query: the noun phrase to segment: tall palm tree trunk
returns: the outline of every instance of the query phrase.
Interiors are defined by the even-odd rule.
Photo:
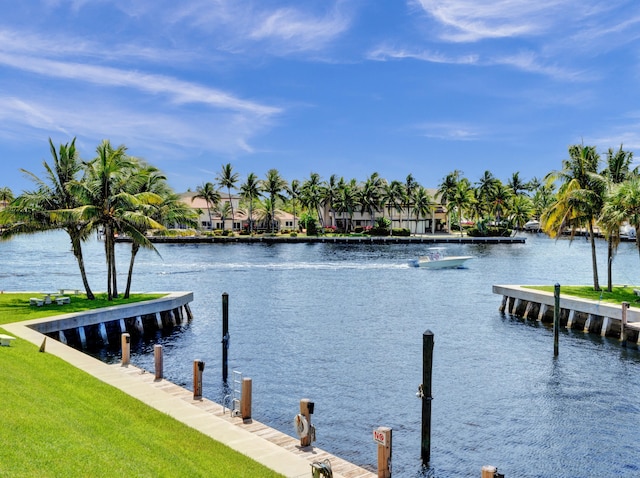
[[[82,280],[87,297],[87,299],[92,300],[96,299],[89,285],[85,267],[83,257],[80,238],[75,234],[70,233],[72,243],[72,247],[74,255],[77,261],[80,271]]]
[[[110,243],[112,240],[111,228],[109,226],[105,226],[105,239],[104,244],[105,250],[105,254],[107,269],[107,300],[112,300],[113,297],[112,292],[112,280],[111,276],[112,272],[111,263],[110,247]]]
[[[111,272],[113,286],[112,287],[113,298],[117,298],[119,294],[118,295],[117,280],[116,266],[115,253],[115,236],[111,243],[111,262],[112,274]]]
[[[607,291],[612,293],[612,273],[613,251],[613,242],[611,237],[607,242],[607,259],[608,257],[607,264]]]
[[[128,272],[127,281],[124,297],[125,299],[129,298],[131,285],[132,281],[132,277],[134,266],[135,258],[138,252],[140,247],[138,243],[132,241],[132,243],[129,268]]]

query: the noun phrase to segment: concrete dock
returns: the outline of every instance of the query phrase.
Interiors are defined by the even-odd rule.
[[[252,419],[244,421],[239,417],[232,417],[227,409],[225,415],[223,406],[203,398],[194,400],[193,392],[165,380],[156,380],[154,374],[130,365],[110,365],[50,338],[46,341],[46,353],[50,353],[156,409],[195,429],[287,477],[295,478],[311,476],[313,462],[329,459],[335,478],[374,478],[377,474],[332,455],[314,446],[300,447],[298,440]],[[28,322],[19,322],[1,326],[9,333],[40,347],[46,336],[27,326]],[[372,462],[375,457],[375,445],[372,441]]]
[[[625,311],[624,318],[622,307],[617,304],[565,295],[561,293],[559,304],[560,325],[569,329],[582,330],[586,333],[592,333],[604,336],[614,337],[624,341],[640,344],[640,310],[635,303]],[[499,311],[515,316],[547,323],[553,322],[555,302],[554,293],[533,289],[518,285],[493,285],[493,292],[503,296]]]

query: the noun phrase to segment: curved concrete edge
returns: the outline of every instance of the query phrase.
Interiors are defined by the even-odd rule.
[[[611,303],[562,295],[562,290],[561,288],[560,303],[560,308],[579,310],[586,313],[598,315],[604,315],[616,319],[621,320],[622,316],[621,306]],[[538,302],[553,307],[555,303],[554,293],[527,288],[521,285],[493,285],[492,289],[494,293],[515,298],[522,300]],[[640,321],[640,308],[636,307],[630,307],[627,311],[627,318],[629,322],[636,322]]]
[[[67,329],[117,320],[123,318],[122,310],[127,310],[127,317],[140,316],[177,308],[193,302],[193,292],[181,291],[174,292],[148,292],[152,294],[164,294],[161,298],[126,304],[116,305],[102,308],[36,319],[20,322],[22,325],[34,328],[45,334],[63,329]]]
[[[56,356],[81,370],[137,399],[151,407],[174,418],[184,424],[199,431],[217,441],[240,453],[289,478],[310,477],[312,458],[319,453],[327,454],[314,446],[309,456],[297,454],[231,422],[230,420],[202,408],[202,401],[185,400],[184,395],[193,393],[165,380],[153,381],[151,374],[134,366],[110,365],[49,337],[28,326],[28,322],[17,322],[0,326],[4,330],[39,347],[47,338],[45,352]],[[163,384],[180,388],[184,392],[182,397],[162,388]],[[361,468],[357,475],[350,476],[372,477],[376,475]],[[336,478],[346,478],[334,470],[333,475]],[[223,406],[215,404],[219,409]]]

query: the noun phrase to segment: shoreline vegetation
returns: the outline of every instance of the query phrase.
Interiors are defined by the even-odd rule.
[[[612,303],[621,306],[622,302],[627,302],[632,306],[636,307],[640,306],[640,296],[634,292],[640,290],[640,286],[624,285],[614,285],[611,291],[603,290],[595,291],[592,286],[564,285],[566,286],[561,285],[560,290],[560,295],[567,295],[589,300]],[[554,294],[554,286],[528,286],[522,286],[525,288],[543,291]]]
[[[167,476],[238,477],[247,476],[277,477],[281,475],[201,433],[158,411],[51,354],[40,353],[37,346],[19,338],[0,350],[0,363],[4,413],[3,425],[0,429],[0,443],[4,443],[1,475],[26,477],[67,476],[127,476],[150,477]],[[33,293],[14,293],[4,291],[0,296],[0,325],[58,314],[88,310],[114,305],[113,301],[106,301],[106,294],[96,294],[97,300],[86,300],[86,295],[72,296],[71,304],[36,307],[28,304]],[[132,294],[129,300],[119,300],[118,304],[131,303],[158,298],[157,294]]]
[[[307,231],[307,241],[327,241],[327,233],[338,233],[349,242],[353,233],[361,243],[367,234],[373,237],[409,237],[445,231],[452,235],[482,238],[505,237],[533,222],[553,239],[571,231],[571,240],[578,231],[586,231],[590,242],[594,291],[601,290],[595,246],[596,230],[600,230],[607,243],[607,289],[611,291],[613,258],[621,239],[621,228],[632,229],[640,250],[640,239],[634,234],[640,227],[637,198],[640,194],[640,168],[632,168],[633,153],[609,147],[603,159],[595,146],[580,144],[568,146],[568,159],[562,160],[561,169],[547,173],[543,180],[535,177],[525,182],[516,171],[505,183],[488,170],[474,183],[461,170],[454,170],[442,179],[436,189],[427,189],[409,173],[404,181],[385,179],[375,171],[363,180],[347,179],[334,173],[326,180],[312,171],[308,179],[287,181],[276,168],[269,169],[262,180],[251,171],[243,182],[231,163],[224,164],[213,181],[207,181],[182,195],[176,194],[161,171],[147,162],[128,154],[126,146],[114,147],[108,139],[97,146],[95,159],[82,161],[74,140],[57,148],[49,138],[51,162],[44,162],[45,178],[24,170],[38,188],[15,197],[9,187],[0,187],[0,240],[46,230],[63,229],[68,234],[88,298],[94,299],[84,268],[82,245],[94,233],[101,235],[105,244],[107,295],[111,299],[119,296],[115,250],[116,236],[126,235],[131,245],[125,297],[129,296],[136,256],[141,247],[154,250],[155,237],[174,235],[173,231],[190,228],[210,237],[232,237],[235,243],[243,236],[252,237],[256,231],[269,232],[261,240],[287,232],[290,240]]]

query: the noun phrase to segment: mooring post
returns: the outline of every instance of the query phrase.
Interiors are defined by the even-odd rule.
[[[554,287],[554,300],[555,298],[554,307],[554,324],[553,328],[554,332],[554,356],[559,356],[559,335],[560,313],[560,284],[556,283]]]
[[[311,415],[314,411],[314,403],[309,399],[303,398],[305,399],[301,399],[299,405],[300,413],[306,422],[306,433],[303,433],[300,437],[300,446],[305,447],[310,446],[312,442],[315,438],[313,431],[313,427],[311,423]]]
[[[627,310],[630,304],[627,302],[622,302],[622,308],[621,329],[620,336],[621,346],[626,347],[627,345]]]
[[[228,352],[230,336],[229,337],[228,308],[228,295],[226,292],[222,294],[222,378],[224,382],[227,382],[228,374]]]
[[[427,464],[430,460],[431,424],[432,379],[432,364],[434,340],[434,335],[430,330],[426,330],[423,335],[423,382],[421,387],[422,409],[422,429],[421,452],[421,456],[423,463]]]
[[[121,336],[122,359],[122,365],[124,366],[129,364],[130,360],[130,333],[122,333]]]
[[[242,381],[241,398],[240,410],[242,419],[246,420],[251,418],[252,398],[252,379],[244,377]]]
[[[387,427],[379,427],[373,432],[374,440],[378,445],[377,464],[377,474],[378,478],[391,478],[392,446],[392,429]]]
[[[163,349],[162,345],[156,344],[154,347],[154,354],[155,376],[155,380],[159,380],[163,378]]]
[[[486,465],[482,467],[481,472],[481,478],[494,478],[494,477],[497,472],[497,468],[494,466],[488,465]]]
[[[194,383],[193,390],[193,396],[194,400],[202,399],[202,379],[203,371],[205,367],[205,362],[199,359],[195,359],[193,365],[193,379]]]

